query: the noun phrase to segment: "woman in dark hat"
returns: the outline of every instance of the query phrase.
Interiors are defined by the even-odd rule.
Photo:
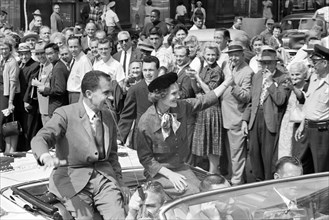
[[[233,81],[230,76],[219,86],[205,95],[195,98],[180,100],[176,73],[171,72],[155,79],[148,85],[149,95],[149,99],[153,104],[142,116],[138,124],[137,143],[137,151],[139,159],[145,170],[145,175],[148,179],[157,181],[161,183],[169,197],[173,199],[185,195],[193,194],[198,192],[199,181],[195,175],[188,166],[184,163],[185,157],[189,155],[189,149],[187,133],[187,120],[192,114],[205,109],[217,103],[219,98]]]

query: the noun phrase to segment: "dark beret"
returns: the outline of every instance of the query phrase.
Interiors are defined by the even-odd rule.
[[[169,88],[171,84],[175,83],[176,82],[178,78],[177,73],[171,72],[164,75],[158,77],[151,82],[148,87],[149,92],[154,92]]]
[[[329,49],[320,45],[316,44],[315,46],[314,44],[314,52],[311,58],[314,59],[321,59],[328,60],[329,62]]]

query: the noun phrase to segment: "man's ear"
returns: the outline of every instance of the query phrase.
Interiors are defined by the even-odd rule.
[[[91,97],[93,93],[91,90],[86,90],[85,93],[85,97],[90,98],[91,98]]]

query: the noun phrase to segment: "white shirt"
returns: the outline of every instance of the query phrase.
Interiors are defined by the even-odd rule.
[[[113,10],[109,9],[105,14],[105,18],[104,19],[106,23],[106,26],[112,26],[112,27],[116,26],[116,23],[119,22],[119,19],[117,15]]]
[[[321,39],[322,46],[323,46],[329,49],[329,34],[328,36]]]
[[[43,65],[41,74],[39,71],[39,78],[38,76],[39,81],[47,87],[49,87],[51,74],[52,72],[53,65],[49,62],[48,61],[44,64],[39,64],[42,65]],[[48,115],[49,97],[50,96],[45,96],[41,95],[38,91],[37,95],[39,106],[39,108],[40,114],[44,115]]]
[[[157,51],[153,50],[151,54],[153,56],[157,57],[159,59],[160,63],[160,67],[164,67],[168,70],[166,71],[169,72],[173,70],[174,63],[172,55],[164,45],[162,45]]]
[[[102,59],[95,61],[94,66],[93,64],[93,69],[96,70],[102,71],[111,76],[111,78],[117,80],[115,81],[119,82],[125,79],[125,74],[122,65],[116,60],[112,57],[105,63]]]
[[[67,91],[72,92],[81,92],[81,83],[83,78],[86,73],[92,70],[92,65],[90,61],[86,55],[82,52],[80,52],[80,53],[77,57],[73,58],[71,64],[75,58],[75,60],[74,63],[70,72],[70,74],[67,83]]]
[[[132,47],[130,47],[126,52],[127,53],[126,56],[126,62],[125,67],[126,65],[125,70],[126,68],[125,76],[127,76],[128,75],[130,60],[132,52]],[[122,66],[123,68],[124,64],[124,59],[125,51],[123,49],[121,55],[120,59],[120,63]]]
[[[197,74],[199,74],[202,68],[202,64],[200,58],[196,56],[192,61],[189,66],[191,66],[189,67],[197,72]]]
[[[188,30],[200,30],[195,24]]]

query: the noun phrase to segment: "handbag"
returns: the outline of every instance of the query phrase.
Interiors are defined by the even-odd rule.
[[[9,116],[5,117],[7,118],[7,122],[2,125],[2,133],[3,137],[8,137],[18,135],[22,132],[22,128],[19,122],[14,120],[14,114],[10,114],[12,115],[11,119],[13,120],[9,122],[8,121]]]
[[[298,103],[297,103],[295,107],[290,113],[290,122],[297,123],[301,123],[304,118],[304,114],[302,109],[303,107],[303,105],[302,105]]]

